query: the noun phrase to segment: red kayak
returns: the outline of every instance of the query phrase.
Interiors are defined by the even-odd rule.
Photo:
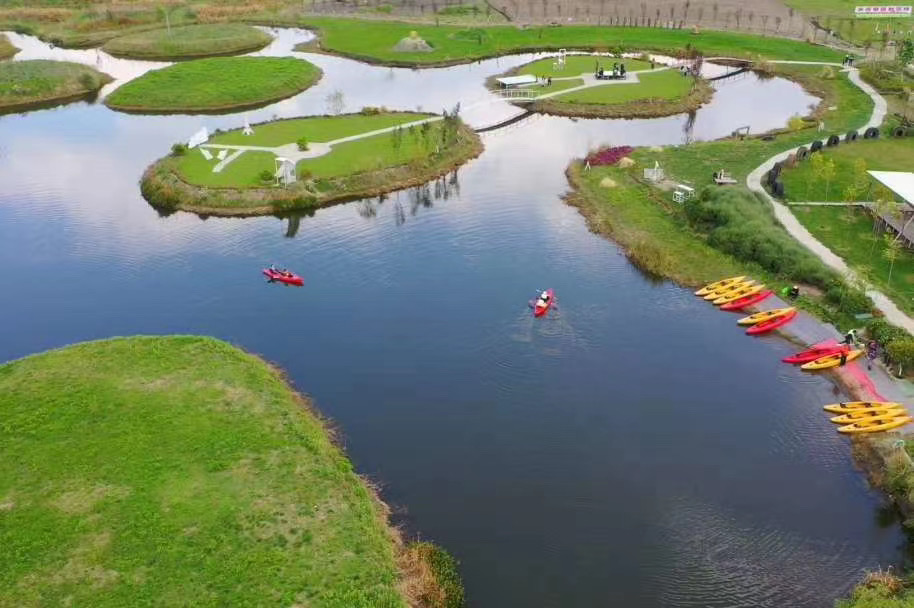
[[[800,352],[782,359],[783,362],[794,364],[801,364],[813,361],[819,358],[835,354],[839,354],[843,351],[846,352],[849,350],[848,345],[836,344],[829,346],[822,346],[814,347],[808,350]]]
[[[263,274],[272,282],[281,282],[288,285],[303,286],[303,279],[299,276],[289,271],[281,271],[268,268],[263,270]]]
[[[554,292],[551,288],[546,291],[548,298],[545,302],[541,297],[537,298],[534,304],[534,317],[540,317],[546,314],[551,307],[554,301]]]
[[[769,332],[788,323],[796,316],[797,311],[792,309],[789,313],[761,323],[754,325],[747,329],[746,333],[752,335],[757,335]]]
[[[721,310],[738,311],[746,307],[762,301],[774,293],[770,290],[766,290],[761,292],[735,300],[729,303],[724,304],[719,307]]]

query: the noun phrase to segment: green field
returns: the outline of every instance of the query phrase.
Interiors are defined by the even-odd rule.
[[[590,49],[611,49],[672,51],[690,46],[700,50],[707,56],[720,55],[757,58],[832,61],[840,61],[843,55],[831,49],[787,39],[711,31],[695,35],[689,30],[672,30],[652,28],[575,26],[518,28],[513,26],[499,26],[475,28],[424,25],[396,22],[362,22],[351,19],[306,17],[301,22],[319,30],[321,48],[328,52],[338,53],[380,63],[427,65],[462,62],[525,50]],[[435,49],[425,53],[398,52],[393,49],[399,41],[409,36],[414,30]]]
[[[298,163],[298,171],[308,170],[314,179],[331,178],[393,166],[404,165],[429,155],[439,140],[443,121],[431,123],[426,137],[420,137],[421,129],[417,128],[412,133],[404,132],[400,147],[395,151],[391,132],[353,141],[334,145],[330,153],[316,158],[303,160]],[[358,114],[332,117],[317,117],[282,121],[255,127],[255,135],[246,137],[236,131],[214,137],[208,143],[274,146],[293,143],[303,136],[310,142],[325,142],[356,134],[419,120],[429,115],[407,113],[397,113],[366,116]],[[200,186],[224,188],[259,188],[264,186],[259,175],[265,170],[274,172],[274,153],[246,151],[219,173],[212,172],[215,161],[207,161],[199,151],[192,150],[178,159],[177,168],[182,178],[189,183]]]
[[[8,38],[4,35],[0,33],[0,59],[7,59],[15,55],[19,50],[11,44]]]
[[[196,60],[177,64],[150,72],[116,89],[106,100],[106,104],[113,109],[133,111],[157,111],[188,112],[249,107],[274,102],[293,95],[315,84],[321,75],[321,70],[304,60],[289,58],[253,57],[225,57]]]
[[[143,59],[171,60],[246,53],[262,48],[271,42],[271,37],[263,32],[249,25],[237,24],[207,24],[160,29],[136,33],[112,39],[105,44],[103,49],[110,54],[121,57]]]
[[[42,104],[76,98],[93,93],[112,80],[108,76],[82,64],[44,60],[0,62],[0,110],[24,108],[31,104]]]
[[[0,365],[0,416],[3,432],[0,456],[0,606],[92,606],[96,608],[131,606],[307,606],[315,608],[396,608],[408,605],[399,588],[398,544],[378,501],[331,438],[323,422],[270,365],[223,342],[201,336],[121,338],[77,345]]]
[[[571,104],[619,104],[644,100],[667,100],[678,99],[688,95],[692,88],[693,80],[689,77],[685,77],[676,70],[666,70],[662,71],[639,74],[639,84],[609,84],[580,90],[557,96],[554,100]]]
[[[826,149],[821,153],[824,158],[832,160],[835,166],[835,175],[828,183],[814,174],[813,163],[809,160],[798,163],[795,167],[785,169],[782,174],[787,201],[844,201],[847,187],[856,180],[855,163],[862,158],[867,170],[910,171],[914,157],[914,137],[894,138],[885,137],[876,140],[863,140]],[[866,176],[865,181],[871,188],[867,188],[857,194],[853,200],[858,201],[871,201],[878,190],[876,180]]]
[[[296,142],[300,137],[305,137],[312,142],[327,142],[342,138],[430,117],[428,113],[389,112],[377,114],[351,114],[336,116],[313,117],[282,120],[253,126],[254,134],[246,137],[239,129],[215,135],[209,139],[209,143],[233,145],[245,145],[274,147]]]
[[[712,174],[723,168],[742,183],[748,174],[766,159],[786,149],[807,144],[814,139],[831,133],[844,134],[851,129],[857,129],[869,119],[873,108],[872,100],[842,74],[832,79],[821,77],[821,68],[810,66],[778,65],[775,69],[776,74],[799,80],[807,88],[824,98],[819,108],[820,116],[827,126],[823,135],[812,129],[805,129],[797,132],[778,134],[772,142],[756,138],[695,143],[685,146],[669,146],[658,152],[645,148],[636,149],[633,157],[645,166],[652,166],[657,160],[672,179],[688,182],[699,187],[712,183]],[[836,110],[826,110],[835,106]]]
[[[588,55],[567,55],[564,69],[558,69],[553,67],[557,59],[553,57],[538,60],[521,66],[511,71],[512,74],[529,74],[541,77],[566,77],[577,76],[581,74],[594,74],[596,65],[600,63],[605,71],[610,72],[614,63],[623,63],[628,71],[631,72],[650,69],[650,63],[636,59],[622,58],[608,56]]]
[[[833,30],[842,37],[857,44],[865,44],[868,40],[877,48],[881,47],[883,30],[891,29],[893,39],[914,29],[914,21],[910,18],[893,19],[875,18],[855,18],[854,13],[855,6],[885,5],[892,5],[896,3],[878,2],[861,2],[857,0],[784,0],[785,4],[811,18],[816,18],[822,26]]]

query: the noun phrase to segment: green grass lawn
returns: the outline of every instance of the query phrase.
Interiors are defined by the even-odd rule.
[[[336,116],[312,117],[282,120],[260,125],[253,125],[254,134],[246,137],[240,129],[212,136],[209,143],[232,145],[247,145],[275,147],[296,142],[300,137],[305,137],[312,142],[327,142],[357,134],[390,127],[396,125],[428,118],[432,114],[403,112],[404,113],[360,114],[351,114]]]
[[[217,55],[229,55],[250,52],[266,46],[271,40],[270,36],[252,26],[240,24],[207,24],[177,27],[140,32],[112,39],[103,46],[104,50],[110,54],[123,57],[144,59],[153,58],[163,60],[183,59]]]
[[[196,60],[177,64],[150,72],[120,87],[107,97],[106,104],[115,109],[142,111],[199,111],[245,107],[277,101],[295,94],[313,85],[321,77],[321,71],[309,62],[293,58],[251,57],[225,57]]]
[[[570,79],[568,80],[553,80],[550,85],[540,86],[525,87],[525,89],[532,91],[537,95],[541,95],[564,90],[584,85],[584,81],[580,79]]]
[[[566,63],[564,69],[554,69],[553,65],[557,60],[553,57],[538,60],[521,66],[511,71],[512,74],[529,74],[541,77],[549,76],[554,77],[567,77],[595,73],[595,66],[598,62],[608,72],[612,70],[613,63],[624,63],[628,72],[650,69],[650,63],[635,59],[593,55],[566,55]]]
[[[557,96],[554,100],[574,104],[618,104],[641,100],[664,100],[677,99],[688,95],[692,87],[693,82],[691,78],[685,77],[675,70],[664,70],[664,71],[645,73],[638,76],[640,82],[636,84],[608,84],[601,86],[584,89]]]
[[[415,135],[404,132],[400,148],[395,152],[390,132],[333,146],[331,152],[321,157],[303,160],[298,163],[298,171],[308,170],[315,179],[336,177],[393,166],[404,165],[429,155],[439,138],[442,122],[431,123],[428,138],[424,140],[416,129]],[[194,185],[227,188],[248,188],[263,187],[259,174],[265,170],[274,171],[274,154],[267,152],[245,152],[220,173],[211,172],[216,160],[207,161],[198,150],[191,150],[178,161],[178,171],[184,180]],[[384,127],[415,120],[425,115],[395,114],[366,117],[351,114],[353,126],[343,126],[342,117],[303,119],[299,121],[284,121],[272,124],[295,123],[312,126],[284,131],[287,133],[320,133],[327,140]],[[279,141],[279,134],[267,134],[271,142]],[[308,136],[309,141],[323,141],[318,136]],[[283,139],[281,143],[294,143],[295,139]],[[243,141],[249,145],[278,145],[248,143],[246,137]],[[355,128],[356,124],[367,128]],[[259,129],[255,128],[255,138]],[[212,143],[228,143],[222,141]]]
[[[19,50],[11,44],[8,38],[4,35],[0,33],[0,59],[6,59],[14,56]]]
[[[97,71],[91,67],[76,63],[45,60],[29,60],[0,63],[0,109],[17,107],[32,103],[41,103],[84,95],[96,91],[112,79],[108,76]]]
[[[821,153],[824,158],[833,160],[835,167],[835,175],[828,184],[814,175],[813,164],[810,160],[798,163],[795,167],[786,169],[782,173],[787,200],[792,201],[843,201],[846,188],[856,180],[855,165],[858,159],[863,159],[867,170],[910,171],[914,160],[914,138],[891,138],[885,137],[877,140],[863,140],[826,149]],[[859,193],[854,200],[869,201],[878,191],[878,181],[866,176],[866,184],[873,187]]]
[[[695,35],[689,30],[672,30],[652,28],[575,26],[519,28],[512,26],[470,28],[424,25],[396,22],[362,22],[350,19],[306,17],[301,22],[320,30],[320,45],[324,50],[381,62],[408,63],[419,65],[446,62],[462,62],[496,55],[535,49],[604,49],[621,45],[627,49],[668,51],[685,48],[687,44],[700,50],[707,56],[719,54],[780,59],[840,61],[843,54],[828,48],[781,38],[711,31]],[[435,50],[424,53],[405,53],[395,51],[393,46],[416,30]]]
[[[813,129],[778,135],[772,142],[755,138],[694,143],[689,145],[665,147],[660,153],[646,148],[638,148],[632,156],[644,166],[653,166],[655,160],[660,162],[668,175],[680,181],[686,181],[699,186],[712,184],[712,174],[721,169],[727,170],[740,182],[764,160],[784,150],[807,143],[822,135]],[[872,100],[842,74],[833,79],[820,78],[821,67],[780,65],[776,67],[776,73],[800,79],[825,98],[823,107],[838,107],[833,111],[825,111],[822,118],[827,127],[825,134],[836,133],[841,135],[866,123],[872,112]]]
[[[408,605],[400,592],[394,537],[375,498],[340,449],[333,444],[323,423],[269,365],[223,342],[200,336],[124,338],[81,344],[0,365],[0,418],[3,432],[0,453],[0,606],[92,606],[97,608],[131,606],[309,606],[315,608],[399,608]]]
[[[894,264],[891,281],[889,281],[890,262],[883,254],[886,248],[884,239],[878,232],[874,234],[874,220],[865,210],[828,207],[792,207],[793,213],[813,235],[888,296],[907,313],[914,314],[914,253],[903,248]]]

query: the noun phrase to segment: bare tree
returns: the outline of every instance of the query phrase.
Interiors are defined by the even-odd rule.
[[[749,29],[752,29],[753,24],[755,15],[754,11],[750,11],[748,15],[749,25]]]
[[[782,21],[782,17],[778,16],[775,17],[776,31],[779,33]]]
[[[691,4],[690,0],[685,0],[685,1],[683,5],[683,18],[684,20],[688,20],[688,12]]]
[[[698,12],[697,23],[701,23],[703,21],[704,5],[699,5],[698,10]]]
[[[742,7],[738,8],[735,14],[737,29],[740,29],[741,25],[742,9]]]
[[[715,2],[712,7],[713,11],[713,21],[716,23],[718,19],[719,7],[717,3]]]
[[[340,115],[345,107],[343,92],[337,89],[325,97],[325,101],[329,113],[336,115]]]
[[[769,20],[769,15],[766,13],[762,15],[763,31],[763,32],[767,32],[767,24]]]
[[[669,18],[671,22],[674,20],[674,16],[675,6],[671,4],[669,8],[670,16]]]

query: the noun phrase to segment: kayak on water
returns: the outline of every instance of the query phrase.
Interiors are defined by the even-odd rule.
[[[800,366],[803,370],[814,370],[825,369],[839,366],[841,361],[841,352],[821,357]],[[864,352],[860,349],[852,350],[846,352],[846,362],[850,362],[860,356]]]
[[[796,309],[789,309],[789,311],[781,315],[762,322],[758,323],[747,329],[746,333],[750,335],[757,335],[769,332],[790,322],[796,317],[797,313]]]
[[[853,401],[849,402],[844,402],[836,404],[823,405],[823,409],[828,412],[839,414],[861,411],[899,409],[903,407],[901,403],[895,402],[865,401]]]
[[[877,432],[884,431],[900,427],[905,425],[912,421],[912,417],[904,415],[885,421],[871,421],[857,422],[844,426],[839,427],[837,430],[842,433],[858,433]]]
[[[777,308],[759,312],[740,319],[736,323],[740,325],[754,325],[786,315],[796,310],[792,307],[785,308]]]
[[[849,346],[836,344],[835,345],[814,347],[805,351],[800,352],[782,359],[783,362],[794,364],[806,363],[830,355],[849,351]]]
[[[740,281],[715,290],[710,291],[702,297],[706,300],[714,300],[722,296],[735,292],[739,290],[753,285],[756,281],[749,279],[751,280]]]
[[[766,287],[763,285],[750,285],[746,286],[743,286],[736,290],[727,293],[715,299],[712,303],[718,306],[722,304],[728,303],[747,296],[753,295],[762,291]]]
[[[722,304],[720,307],[721,310],[738,311],[746,307],[763,301],[773,293],[771,290],[764,290],[752,295],[741,298],[728,303]]]
[[[702,296],[706,295],[711,292],[742,281],[747,278],[744,276],[738,276],[720,280],[706,285],[695,292],[695,295]]]
[[[263,274],[267,277],[270,282],[280,282],[288,285],[301,286],[303,285],[303,279],[299,276],[287,270],[280,270],[272,267],[263,269]]]
[[[860,410],[832,417],[830,421],[835,424],[844,425],[860,422],[884,421],[908,415],[906,411],[900,407],[896,408],[883,410]]]
[[[553,289],[548,289],[543,292],[540,295],[535,301],[533,307],[535,317],[540,317],[546,314],[551,307],[554,301],[554,293]]]

